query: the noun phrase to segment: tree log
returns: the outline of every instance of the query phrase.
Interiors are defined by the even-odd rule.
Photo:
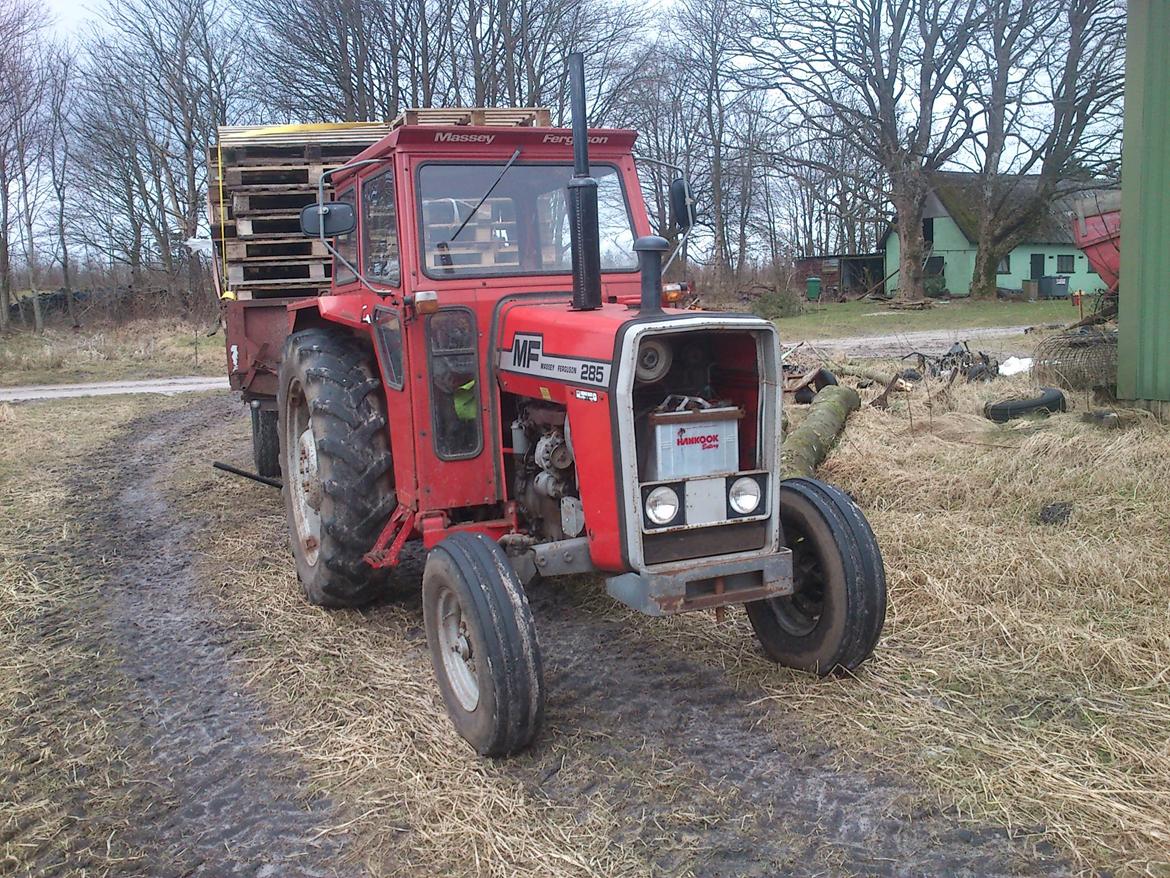
[[[830,386],[823,389],[817,394],[800,425],[785,438],[782,447],[781,473],[783,478],[802,476],[813,477],[817,466],[824,460],[843,428],[849,414],[860,408],[860,398],[854,389],[844,386]]]

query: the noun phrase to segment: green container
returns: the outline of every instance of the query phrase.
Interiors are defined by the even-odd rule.
[[[807,297],[808,301],[815,301],[819,300],[821,292],[821,278],[817,277],[808,277],[806,283]]]

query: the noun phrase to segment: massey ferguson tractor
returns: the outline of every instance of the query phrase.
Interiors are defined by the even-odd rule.
[[[855,668],[872,653],[885,619],[886,589],[882,558],[866,518],[842,491],[816,480],[780,478],[781,358],[775,325],[753,315],[668,308],[661,264],[668,241],[652,234],[637,175],[633,131],[586,129],[582,58],[570,56],[572,130],[552,128],[538,111],[508,126],[504,111],[435,111],[380,130],[376,142],[339,166],[296,153],[316,177],[317,197],[298,216],[303,237],[294,239],[280,210],[294,183],[253,182],[295,167],[274,158],[227,168],[221,151],[211,213],[225,276],[228,367],[232,383],[252,406],[256,460],[262,475],[280,477],[296,571],[309,601],[327,607],[361,607],[383,594],[410,540],[428,550],[421,593],[426,634],[439,688],[455,728],[481,755],[505,756],[528,746],[541,726],[544,701],[541,650],[524,588],[538,578],[596,573],[613,599],[654,617],[742,604],[768,659],[820,675]],[[313,295],[262,297],[264,279],[291,265],[305,266],[303,285],[323,284]],[[683,235],[695,222],[687,184],[680,178],[669,187],[674,222]],[[304,126],[273,135],[300,150],[298,135],[323,126]]]

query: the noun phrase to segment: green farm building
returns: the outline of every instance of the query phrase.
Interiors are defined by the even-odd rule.
[[[928,294],[936,295],[944,291],[953,297],[969,296],[977,249],[977,217],[974,207],[979,196],[977,175],[957,172],[941,172],[935,175],[936,185],[927,198],[924,216],[924,234],[928,255],[925,267]],[[1104,289],[1105,285],[1072,241],[1072,198],[1057,203],[1052,213],[1035,227],[1025,242],[1016,247],[999,266],[997,286],[1002,289],[1021,291],[1025,280],[1039,280],[1045,277],[1066,277],[1068,286],[1056,285],[1065,295],[1078,290],[1091,293]],[[893,295],[898,289],[899,243],[897,230],[892,227],[885,237],[885,272],[887,293]],[[1029,184],[1026,177],[1016,184],[1022,188]]]

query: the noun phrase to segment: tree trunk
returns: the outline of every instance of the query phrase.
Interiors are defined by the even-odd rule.
[[[994,249],[990,243],[981,242],[976,253],[975,262],[970,291],[972,297],[978,299],[995,299],[997,295],[998,283],[997,285],[998,266],[1004,255]]]
[[[923,199],[910,196],[903,196],[895,200],[899,246],[898,297],[903,300],[918,301],[924,299],[924,269],[925,247],[923,232]]]
[[[787,436],[782,444],[781,478],[802,477],[814,477],[817,466],[824,460],[843,428],[849,414],[860,407],[860,398],[855,390],[843,385],[825,387],[815,396],[807,414],[796,429]]]

